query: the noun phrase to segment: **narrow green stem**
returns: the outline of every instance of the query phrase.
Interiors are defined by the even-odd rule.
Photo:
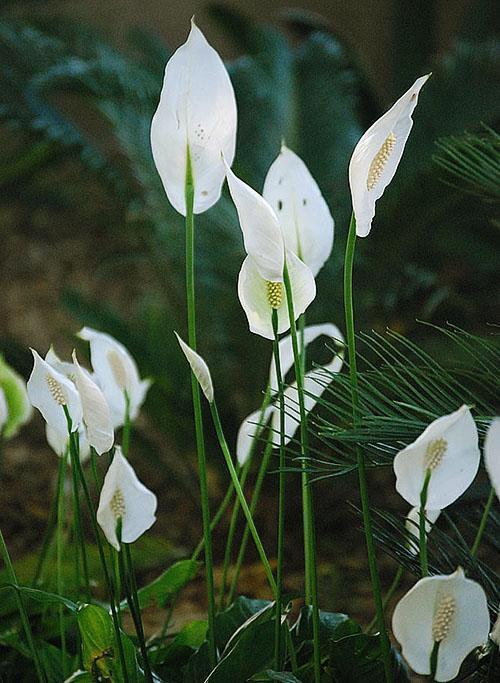
[[[488,519],[495,496],[495,491],[492,486],[487,501],[485,505],[482,517],[477,531],[476,536],[471,549],[471,556],[476,557],[487,523]]]
[[[71,432],[71,428],[69,423],[68,431],[70,446],[70,459],[72,476],[73,496],[73,519],[75,539],[75,568],[77,584],[77,591],[79,592],[81,588],[80,563],[80,557],[83,571],[83,579],[86,597],[89,603],[91,600],[91,595],[86,548],[81,517],[79,480],[77,468],[75,464],[79,459],[79,453],[78,434],[74,439]],[[71,445],[76,443],[75,448]],[[67,408],[64,406],[66,413]]]
[[[428,488],[432,472],[433,471],[427,468],[420,496],[419,523],[419,544],[420,558],[421,574],[422,578],[429,575],[427,545],[426,522],[426,508]]]
[[[319,632],[320,621],[319,616],[317,569],[315,535],[312,490],[310,485],[308,467],[308,443],[307,420],[304,397],[304,376],[301,356],[298,344],[293,299],[293,293],[287,265],[285,260],[283,275],[286,294],[296,378],[300,418],[300,433],[302,476],[302,489],[305,561],[306,593],[306,602],[312,609],[314,671],[315,683],[319,683],[321,676],[321,660]]]
[[[380,633],[381,646],[384,663],[385,676],[387,683],[391,683],[393,679],[390,655],[390,643],[386,629],[380,581],[378,572],[373,534],[364,455],[359,445],[356,445],[356,453],[362,513],[369,568],[377,618],[377,622]],[[354,214],[352,214],[350,223],[344,263],[344,302],[351,391],[353,426],[357,426],[360,414],[360,406],[357,370],[353,299],[353,269],[356,238],[356,225]]]
[[[36,587],[39,583],[41,581],[45,563],[47,558],[57,521],[58,492],[56,491],[52,499],[51,507],[43,540],[36,567],[31,584],[32,587]]]
[[[389,588],[384,597],[383,602],[384,611],[387,609],[400,583],[403,576],[404,576],[405,568],[401,565],[400,565]],[[371,633],[376,625],[377,619],[375,614],[375,616],[370,623],[367,628],[367,632]]]
[[[212,542],[210,528],[210,514],[206,460],[200,392],[199,385],[193,372],[191,372],[192,395],[197,449],[204,540],[208,611],[208,631],[207,635],[210,665],[214,668],[217,658],[215,639],[215,597],[213,567]],[[187,147],[186,179],[185,185],[186,217],[185,221],[186,231],[186,283],[188,330],[188,343],[192,349],[196,351],[196,314],[195,281],[194,236],[194,186],[189,149]]]
[[[127,390],[124,390],[125,408],[124,423],[122,433],[122,452],[127,458],[129,450],[131,431],[130,408],[130,398]]]
[[[430,657],[430,680],[434,683],[436,675],[437,667],[438,663],[439,647],[440,643],[435,641]]]
[[[27,614],[22,596],[18,589],[19,585],[3,535],[0,529],[0,552],[4,562],[7,572],[9,581],[13,586],[19,613],[30,652],[32,656],[38,679],[41,683],[45,683],[46,679],[46,675],[39,658],[37,650],[34,643],[33,635]]]
[[[273,351],[278,387],[280,414],[280,421],[279,432],[280,436],[279,451],[279,477],[278,510],[277,548],[276,599],[275,636],[275,646],[274,655],[276,671],[281,671],[282,655],[282,630],[281,626],[283,579],[284,545],[285,521],[285,488],[286,484],[285,465],[285,416],[284,393],[279,347],[278,318],[277,309],[272,310],[272,323],[274,336]]]
[[[59,465],[57,489],[57,520],[56,543],[56,563],[57,591],[60,596],[64,595],[63,573],[62,562],[63,558],[64,524],[65,520],[64,509],[64,487],[66,467],[66,453],[59,461]],[[58,605],[59,626],[61,646],[62,670],[65,679],[67,674],[66,667],[66,638],[64,618],[64,608],[62,604]]]
[[[99,494],[101,490],[102,484],[98,473],[96,452],[94,448],[90,446],[90,455],[91,467],[95,485],[98,493]]]
[[[120,628],[122,628],[122,619],[120,609],[122,590],[122,578],[120,570],[120,551],[118,551],[114,548],[110,546],[109,551],[109,555],[113,577],[113,594],[115,598],[115,603],[117,611],[117,617]]]
[[[225,494],[217,510],[210,523],[210,531],[212,532],[217,526],[228,507],[234,495],[234,489],[231,480]],[[197,560],[204,548],[204,538],[202,536],[191,556],[191,559]]]

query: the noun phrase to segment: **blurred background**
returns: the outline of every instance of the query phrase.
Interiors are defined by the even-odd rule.
[[[371,237],[358,245],[355,289],[358,327],[365,330],[391,328],[412,337],[441,359],[450,353],[445,339],[416,320],[442,324],[450,321],[471,332],[484,333],[498,318],[498,77],[498,11],[490,0],[416,0],[264,2],[175,2],[120,0],[93,2],[0,0],[0,322],[0,353],[27,378],[31,365],[29,345],[44,354],[52,342],[59,355],[67,357],[76,342],[73,335],[83,323],[113,334],[134,353],[143,375],[156,381],[133,436],[132,451],[140,477],[159,495],[159,518],[144,571],[189,553],[199,539],[200,525],[188,372],[171,332],[185,330],[183,221],[169,206],[154,167],[149,148],[149,124],[157,103],[164,66],[171,53],[187,36],[191,15],[227,61],[238,103],[240,117],[235,171],[259,191],[282,139],[304,159],[319,184],[337,223],[333,255],[318,278],[318,296],[308,313],[308,322],[333,322],[343,329],[341,270],[350,209],[346,170],[351,152],[363,131],[421,74],[433,71],[415,114],[414,128],[396,179],[379,203]],[[244,253],[234,209],[225,193],[218,205],[197,220],[199,348],[212,367],[221,412],[232,444],[241,420],[261,403],[271,351],[269,343],[250,334],[236,295],[236,278]],[[47,520],[47,491],[52,490],[57,463],[46,444],[39,417],[2,451],[0,521],[16,557],[28,559],[38,546]],[[322,593],[325,606],[366,618],[370,601],[361,533],[358,552],[352,549],[353,520],[342,501],[356,501],[355,479],[348,476],[317,483]],[[275,477],[267,476],[264,503],[256,518],[274,547]],[[214,439],[209,444],[211,490],[215,507],[228,483]],[[287,590],[300,590],[301,538],[289,535]],[[266,591],[251,551],[240,590],[252,596]],[[378,496],[397,509],[390,471],[374,473]],[[299,477],[290,475],[289,527],[299,529]],[[203,589],[185,597],[188,612],[203,610]],[[221,561],[228,519],[215,536],[216,556]],[[346,591],[345,576],[355,583],[354,595]],[[384,580],[391,575],[390,560],[384,560]]]

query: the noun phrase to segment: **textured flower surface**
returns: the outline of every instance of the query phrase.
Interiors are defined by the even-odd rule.
[[[125,391],[128,395],[130,419],[134,420],[137,416],[150,386],[150,380],[141,380],[139,374],[136,363],[126,348],[119,342],[111,336],[88,327],[83,327],[77,335],[90,343],[91,362],[95,374],[93,378],[98,384],[103,393],[111,412],[112,421],[115,428],[122,426],[125,420],[126,406]]]
[[[491,483],[495,490],[497,496],[500,500],[500,417],[495,417],[489,425],[484,444],[484,456],[485,466],[489,476]]]
[[[131,465],[123,455],[120,446],[116,446],[113,460],[106,474],[100,496],[99,505],[97,512],[97,520],[103,531],[108,541],[116,550],[120,550],[120,545],[117,533],[117,524],[121,519],[121,541],[127,543],[132,543],[153,525],[156,519],[157,497],[141,483]]]
[[[72,431],[76,431],[80,426],[82,419],[82,405],[80,396],[73,382],[55,369],[34,350],[32,350],[34,361],[33,369],[27,384],[27,392],[32,405],[39,410],[48,425],[60,434],[67,434],[68,429],[67,420],[64,409],[66,408],[71,418]]]
[[[397,169],[413,124],[412,114],[417,104],[420,91],[431,74],[428,74],[417,79],[408,91],[380,118],[365,132],[355,147],[349,166],[349,180],[352,198],[353,209],[356,221],[356,234],[361,237],[367,236],[370,232],[372,220],[375,214],[375,204],[391,181]]]
[[[221,152],[230,165],[233,161],[236,141],[237,111],[233,88],[225,67],[219,55],[209,44],[193,20],[187,41],[178,48],[167,64],[159,104],[151,123],[151,145],[154,160],[169,200],[175,209],[182,215],[186,215],[185,188],[188,153],[190,159],[194,184],[194,213],[205,212],[218,201],[225,175]]]
[[[295,153],[283,145],[280,153],[269,169],[264,184],[263,197],[274,210],[280,224],[286,247],[302,260],[310,269],[315,277],[330,255],[333,243],[334,231],[334,221],[317,184],[304,163]]]
[[[23,378],[7,364],[3,357],[0,354],[0,391],[2,395],[0,410],[0,433],[2,437],[7,439],[16,435],[22,425],[24,425],[32,417],[32,407],[27,392],[26,384]]]
[[[212,403],[214,399],[214,393],[211,375],[208,367],[204,359],[187,344],[182,339],[175,331],[175,334],[179,344],[205,396],[209,403]]]
[[[400,495],[413,506],[420,506],[420,497],[427,471],[432,472],[428,486],[426,508],[430,510],[443,509],[455,501],[469,487],[476,475],[480,461],[477,428],[468,407],[464,404],[458,410],[434,420],[415,441],[397,454],[394,461],[394,469],[396,476],[396,488]]]
[[[465,577],[462,569],[458,568],[452,575],[438,575],[421,579],[415,585],[398,603],[393,614],[392,627],[394,635],[402,648],[402,654],[410,666],[417,674],[427,675],[431,674],[430,659],[435,644],[439,643],[436,674],[435,681],[450,681],[458,675],[460,667],[466,656],[474,649],[487,641],[490,622],[486,596],[484,591],[478,583]]]

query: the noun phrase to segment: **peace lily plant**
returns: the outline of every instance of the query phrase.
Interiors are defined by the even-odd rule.
[[[395,382],[386,398],[376,384],[393,362],[380,371],[363,356],[369,372],[358,373],[353,300],[353,274],[356,239],[369,235],[377,204],[395,175],[408,140],[421,91],[429,76],[422,76],[359,138],[347,170],[353,205],[344,263],[345,332],[337,326],[337,310],[329,322],[313,322],[316,278],[330,256],[339,227],[306,163],[284,143],[263,178],[260,193],[245,182],[244,162],[233,172],[237,132],[237,104],[225,64],[193,20],[188,38],[168,60],[150,133],[152,155],[168,201],[185,220],[187,336],[175,333],[180,357],[187,361],[190,371],[203,536],[190,557],[177,562],[148,584],[138,587],[134,561],[157,517],[159,501],[136,459],[139,440],[130,438],[152,382],[142,376],[130,350],[107,333],[85,326],[78,332],[79,350],[63,360],[51,346],[44,358],[33,349],[33,368],[27,383],[0,358],[0,439],[11,439],[37,408],[45,423],[47,443],[58,456],[58,472],[47,537],[31,586],[20,584],[1,532],[0,543],[6,578],[0,589],[12,591],[23,634],[18,650],[33,664],[33,679],[41,682],[110,680],[125,683],[182,680],[186,683],[258,680],[312,683],[359,681],[409,682],[410,678],[389,640],[389,610],[406,570],[419,577],[397,604],[391,619],[392,635],[410,669],[435,681],[463,680],[471,665],[479,676],[488,657],[488,681],[493,681],[500,640],[494,574],[484,569],[481,553],[500,488],[500,418],[491,418],[456,391],[436,393],[435,405],[428,405],[429,386],[416,371],[409,382],[412,400],[400,400]],[[195,216],[212,208],[220,198],[225,182],[236,212],[245,255],[235,287],[251,333],[270,341],[268,352],[271,360],[260,403],[241,423],[231,452],[216,401],[211,358],[200,354],[196,343]],[[320,452],[319,462],[326,462],[330,453],[321,451],[333,433],[346,460],[346,471],[356,470],[374,607],[374,621],[364,630],[345,614],[320,611],[317,547],[322,541],[315,520],[313,454]],[[368,473],[390,453],[396,491],[412,509],[397,519],[400,537],[390,537],[399,566],[391,585],[383,596],[374,542],[384,540],[380,528],[370,503]],[[481,451],[491,486],[474,533],[460,539],[464,560],[452,575],[431,547],[450,522],[448,512],[472,485],[481,467]],[[171,618],[179,592],[203,563],[208,617],[179,627]],[[304,576],[291,598],[286,591],[288,509],[298,507],[302,516]],[[255,546],[273,601],[250,600],[237,594],[249,540]],[[211,511],[206,459],[215,465],[218,451],[205,446],[204,414],[209,415],[227,474],[228,488],[216,511]],[[275,547],[266,547],[260,514],[262,488],[266,478],[276,489]],[[168,608],[162,632],[147,638],[141,610],[152,603]],[[212,531],[228,520],[220,579],[215,582]],[[301,499],[291,497],[287,487],[294,469],[301,473]],[[314,362],[318,339],[330,350],[329,361]],[[333,405],[334,423],[323,431],[322,409]],[[50,643],[45,643],[37,629],[50,623]],[[402,411],[396,422],[383,401],[389,401]],[[291,603],[305,602],[297,621],[292,617]],[[0,640],[7,642],[18,626],[12,621]],[[322,483],[333,507],[341,501]],[[382,436],[371,430],[382,425]]]

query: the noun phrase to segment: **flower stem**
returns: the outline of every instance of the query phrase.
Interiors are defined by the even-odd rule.
[[[404,574],[405,570],[404,566],[400,565],[388,590],[383,599],[383,603],[384,611],[386,610],[399,585]],[[377,619],[376,614],[370,623],[367,628],[367,633],[371,633],[376,625]]]
[[[31,628],[27,614],[22,596],[18,589],[19,585],[3,535],[0,529],[0,553],[3,559],[7,571],[8,579],[14,588],[18,609],[28,645],[35,667],[38,679],[41,683],[45,683],[47,679],[36,649]]]
[[[210,515],[206,460],[200,392],[199,385],[193,372],[191,372],[192,395],[197,449],[204,540],[208,609],[208,631],[207,635],[210,665],[215,668],[217,658],[215,640],[215,599],[213,567],[212,542],[210,528]],[[196,319],[195,286],[194,241],[194,186],[190,156],[188,147],[187,154],[185,189],[186,211],[186,281],[187,303],[188,333],[188,343],[192,349],[196,351]]]
[[[306,604],[311,605],[312,610],[314,671],[315,683],[319,683],[321,676],[321,660],[319,636],[319,614],[314,521],[312,490],[310,485],[307,458],[308,452],[307,414],[305,409],[304,394],[304,378],[302,360],[298,344],[293,301],[293,292],[286,262],[285,263],[283,272],[287,303],[297,386],[300,418],[300,433],[302,476],[302,493],[304,537]]]
[[[60,596],[64,595],[62,560],[63,556],[64,509],[64,487],[66,466],[67,464],[66,460],[67,454],[59,459],[59,467],[57,487],[57,519],[56,542],[56,565],[57,591]],[[59,629],[60,633],[62,666],[61,669],[65,679],[67,674],[66,667],[66,637],[64,619],[64,608],[62,604],[58,604]]]
[[[285,487],[286,483],[285,466],[285,415],[284,394],[279,347],[278,320],[277,310],[273,308],[272,313],[272,323],[274,335],[273,351],[279,395],[280,417],[279,432],[280,436],[279,453],[279,478],[278,511],[277,549],[276,598],[275,637],[275,649],[274,654],[276,671],[281,671],[282,653],[282,631],[281,624],[283,580],[284,542],[285,520]]]
[[[419,521],[419,544],[420,558],[421,574],[422,578],[429,575],[427,547],[426,522],[426,508],[428,488],[432,472],[429,468],[426,472],[423,486],[421,491],[420,498]]]
[[[68,431],[70,446],[70,460],[72,476],[73,494],[73,519],[75,538],[75,569],[77,584],[77,591],[80,591],[81,586],[80,567],[80,556],[82,561],[83,577],[87,601],[91,602],[91,596],[87,557],[86,548],[81,518],[80,501],[80,492],[77,468],[75,464],[79,459],[79,450],[78,435],[75,440],[68,426]],[[72,444],[75,442],[75,453],[72,452]],[[64,407],[67,412],[66,406]]]
[[[477,531],[476,536],[471,549],[471,556],[476,557],[487,523],[489,515],[495,496],[495,491],[492,486],[486,503],[484,509],[479,526]]]
[[[373,535],[364,455],[358,444],[356,450],[357,465],[363,522],[370,574],[377,619],[377,623],[380,633],[381,646],[386,682],[390,683],[393,679],[390,657],[390,643],[387,633],[384,617],[384,610]],[[353,269],[356,238],[356,223],[353,213],[351,216],[344,263],[344,300],[351,392],[353,426],[356,427],[359,420],[360,408],[358,385],[354,323],[353,292]]]
[[[440,642],[438,641],[434,643],[433,649],[430,656],[430,679],[432,683],[434,683],[436,675],[437,668],[438,662],[439,648]]]

